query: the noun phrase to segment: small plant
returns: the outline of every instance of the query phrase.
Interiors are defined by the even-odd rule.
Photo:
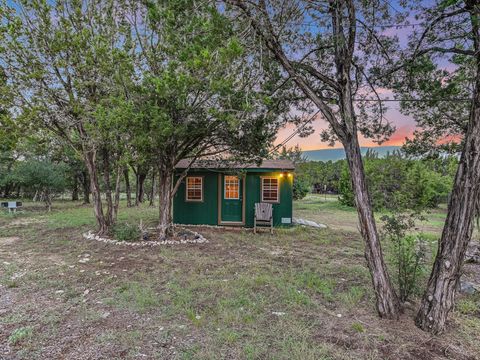
[[[365,295],[365,289],[361,287],[357,286],[354,286],[350,288],[345,292],[341,294],[340,298],[344,304],[345,304],[349,307],[353,307],[357,305],[362,299]]]
[[[385,239],[389,241],[392,251],[390,258],[396,269],[396,279],[398,284],[400,300],[405,302],[417,288],[418,277],[425,271],[425,265],[426,246],[427,240],[423,234],[419,233],[407,233],[415,228],[415,220],[422,218],[417,214],[393,214],[383,216],[384,225],[382,234]]]
[[[29,326],[27,327],[23,327],[15,329],[9,337],[8,339],[8,343],[12,345],[15,345],[21,341],[22,340],[31,337],[31,336],[33,332],[33,328]]]
[[[142,233],[139,227],[135,225],[127,224],[129,223],[126,223],[122,224],[117,224],[114,226],[112,230],[112,234],[116,240],[121,241],[133,242],[142,240],[141,239]]]
[[[353,322],[351,326],[352,330],[357,331],[355,332],[361,333],[365,332],[365,330],[362,324],[357,322]]]
[[[480,311],[480,303],[478,306],[475,301],[468,299],[461,299],[456,305],[456,309],[461,313],[465,315],[473,315],[477,313],[477,311]]]
[[[125,307],[130,308],[141,313],[145,312],[160,305],[160,299],[152,287],[148,284],[137,282],[128,282],[116,289],[115,299],[113,303]]]

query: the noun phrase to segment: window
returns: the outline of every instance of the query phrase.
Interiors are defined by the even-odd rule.
[[[262,184],[261,194],[261,198],[262,202],[279,202],[279,182],[278,178],[272,177],[263,177],[265,178],[261,178]]]
[[[203,178],[201,177],[187,177],[186,180],[186,201],[203,201]]]
[[[224,198],[227,199],[239,199],[239,191],[240,185],[239,178],[236,176],[225,176],[224,179]]]

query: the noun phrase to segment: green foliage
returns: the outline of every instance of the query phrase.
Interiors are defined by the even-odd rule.
[[[65,166],[62,164],[56,164],[46,160],[27,160],[18,164],[12,175],[15,181],[15,182],[32,191],[47,191],[51,193],[62,192],[65,186]]]
[[[124,241],[131,242],[140,241],[141,239],[142,233],[139,227],[135,225],[132,225],[128,223],[120,223],[114,225],[112,229],[112,234],[115,239],[119,241]]]
[[[326,162],[316,161],[303,162],[296,164],[296,178],[301,179],[308,183],[310,187],[315,189],[320,192],[338,193],[339,181],[340,180],[343,167],[344,160],[334,162],[330,161]]]
[[[28,195],[35,198],[42,199],[50,210],[52,198],[64,191],[66,184],[66,166],[63,164],[59,164],[46,160],[27,159],[29,160],[19,161],[12,165],[13,169],[9,174],[1,179],[0,185],[8,185],[12,184],[22,188],[24,195]]]
[[[387,241],[391,249],[390,261],[396,269],[395,276],[399,290],[400,301],[406,301],[415,292],[419,289],[419,279],[426,270],[426,259],[425,261],[427,239],[422,233],[407,233],[414,228],[416,219],[418,219],[418,215],[414,214],[410,215],[402,214],[383,215],[382,219],[384,222],[382,233],[383,238]]]
[[[421,210],[427,208],[435,208],[442,202],[446,202],[453,183],[453,177],[456,161],[452,158],[429,160],[416,160],[404,158],[400,153],[393,153],[384,158],[378,158],[370,154],[364,158],[364,164],[368,187],[372,200],[372,205],[375,210],[386,209],[396,209],[400,208]],[[339,185],[340,200],[343,205],[354,206],[354,199],[349,172],[346,164],[342,170]]]
[[[275,134],[275,124],[279,104],[266,96],[265,88],[270,82],[261,80],[260,74],[253,75],[256,69],[251,62],[257,57],[253,54],[244,54],[243,45],[234,33],[234,26],[228,18],[208,2],[183,1],[148,2],[148,15],[141,31],[145,31],[145,36],[152,36],[156,40],[152,43],[144,43],[139,56],[145,60],[146,66],[141,69],[143,76],[140,86],[133,86],[131,91],[136,94],[135,108],[129,126],[133,147],[141,152],[149,152],[168,168],[174,166],[175,162],[185,157],[202,156],[214,148],[227,150],[233,156],[247,155],[256,159],[266,155],[267,149]],[[136,11],[143,11],[140,4]]]
[[[338,184],[339,198],[339,202],[344,205],[354,207],[355,205],[355,199],[354,194],[352,189],[352,185],[349,171],[347,165],[345,164],[342,169],[340,178]]]
[[[17,344],[23,340],[29,338],[33,335],[33,328],[29,326],[25,327],[23,327],[15,329],[8,338],[8,343],[12,345],[16,345]]]
[[[300,200],[304,198],[310,191],[311,188],[309,183],[304,178],[300,177],[299,178],[295,177],[293,183],[293,198],[296,200]]]
[[[365,328],[364,327],[361,323],[357,322],[353,322],[351,326],[352,330],[357,331],[355,332],[361,333],[365,332]]]
[[[305,158],[301,149],[298,144],[297,146],[290,148],[285,147],[287,146],[283,146],[280,152],[276,154],[275,153],[275,158],[278,159],[284,159],[291,160],[295,165],[306,162],[306,158]]]

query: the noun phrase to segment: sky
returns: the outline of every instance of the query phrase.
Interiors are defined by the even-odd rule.
[[[386,113],[386,118],[395,126],[396,130],[394,134],[386,142],[382,143],[382,146],[400,146],[405,142],[405,138],[411,137],[415,128],[415,121],[411,118],[400,113],[398,109],[399,105],[400,104],[393,102],[387,104],[389,108]],[[307,137],[302,138],[297,135],[290,140],[286,145],[288,147],[299,145],[302,150],[314,150],[331,148],[328,144],[321,141],[320,134],[322,130],[327,128],[327,123],[319,114],[312,124],[315,132]],[[296,126],[292,124],[288,124],[287,126],[279,131],[275,144],[279,144],[295,131]],[[371,147],[378,146],[378,144],[374,143],[369,139],[366,139],[360,136],[360,146]],[[341,147],[341,144],[337,144],[333,147],[337,148]]]
[[[396,130],[390,138],[381,145],[384,146],[400,146],[404,143],[406,138],[412,136],[415,129],[415,121],[411,117],[401,114],[399,110],[399,103],[395,102],[383,103],[388,109],[385,114],[385,118],[394,125]],[[327,128],[327,123],[319,114],[312,125],[315,130],[310,136],[302,138],[297,135],[286,143],[287,148],[299,145],[302,150],[313,150],[331,148],[327,143],[322,142],[320,136],[321,130]],[[399,28],[389,28],[383,32],[386,35],[398,35],[399,42],[402,47],[406,45],[410,31],[412,31],[412,27],[403,27]],[[290,135],[295,132],[296,126],[289,123],[286,127],[280,130],[275,143],[280,144]],[[377,89],[382,98],[386,98],[393,99],[393,94],[387,89]],[[371,141],[360,136],[360,145],[368,147],[379,146]],[[403,9],[398,0],[388,1],[393,10]],[[407,17],[411,24],[418,22],[414,19],[413,14]],[[342,145],[338,143],[334,147],[339,149]]]

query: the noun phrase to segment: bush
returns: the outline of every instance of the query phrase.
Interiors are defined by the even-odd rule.
[[[116,240],[120,241],[124,241],[131,242],[140,241],[142,233],[139,227],[135,225],[127,224],[129,223],[125,223],[123,224],[117,224],[114,226],[112,230],[112,234]]]
[[[398,285],[399,295],[402,302],[406,301],[415,292],[419,290],[418,281],[421,276],[426,270],[426,262],[425,260],[427,239],[422,233],[407,234],[407,232],[414,228],[418,215],[394,214],[382,216],[382,220],[385,222],[382,233],[383,238],[387,240],[391,248],[390,261],[395,267],[396,281]]]
[[[353,207],[355,206],[355,201],[354,194],[352,189],[352,185],[349,172],[347,164],[345,165],[342,170],[340,178],[338,184],[339,198],[339,202],[343,205]]]
[[[59,164],[46,160],[42,160],[28,159],[30,160],[19,161],[15,168],[10,175],[9,181],[14,184],[21,186],[24,193],[24,195],[30,194],[34,198],[34,202],[38,198],[42,199],[45,203],[48,210],[50,210],[52,201],[53,198],[64,191],[66,184],[66,168],[65,164]]]
[[[370,154],[364,157],[364,164],[365,174],[373,208],[377,210],[384,209],[396,209],[401,208],[418,210],[437,207],[442,202],[446,202],[453,183],[453,176],[446,167],[450,167],[451,160],[413,160],[404,158],[401,154],[395,153],[383,158],[378,158]],[[341,173],[338,185],[341,203],[348,206],[355,206],[354,198],[349,171],[346,162]]]
[[[309,192],[310,190],[310,186],[308,182],[301,178],[296,177],[294,180],[293,185],[293,197],[295,200],[299,200],[304,198]]]

